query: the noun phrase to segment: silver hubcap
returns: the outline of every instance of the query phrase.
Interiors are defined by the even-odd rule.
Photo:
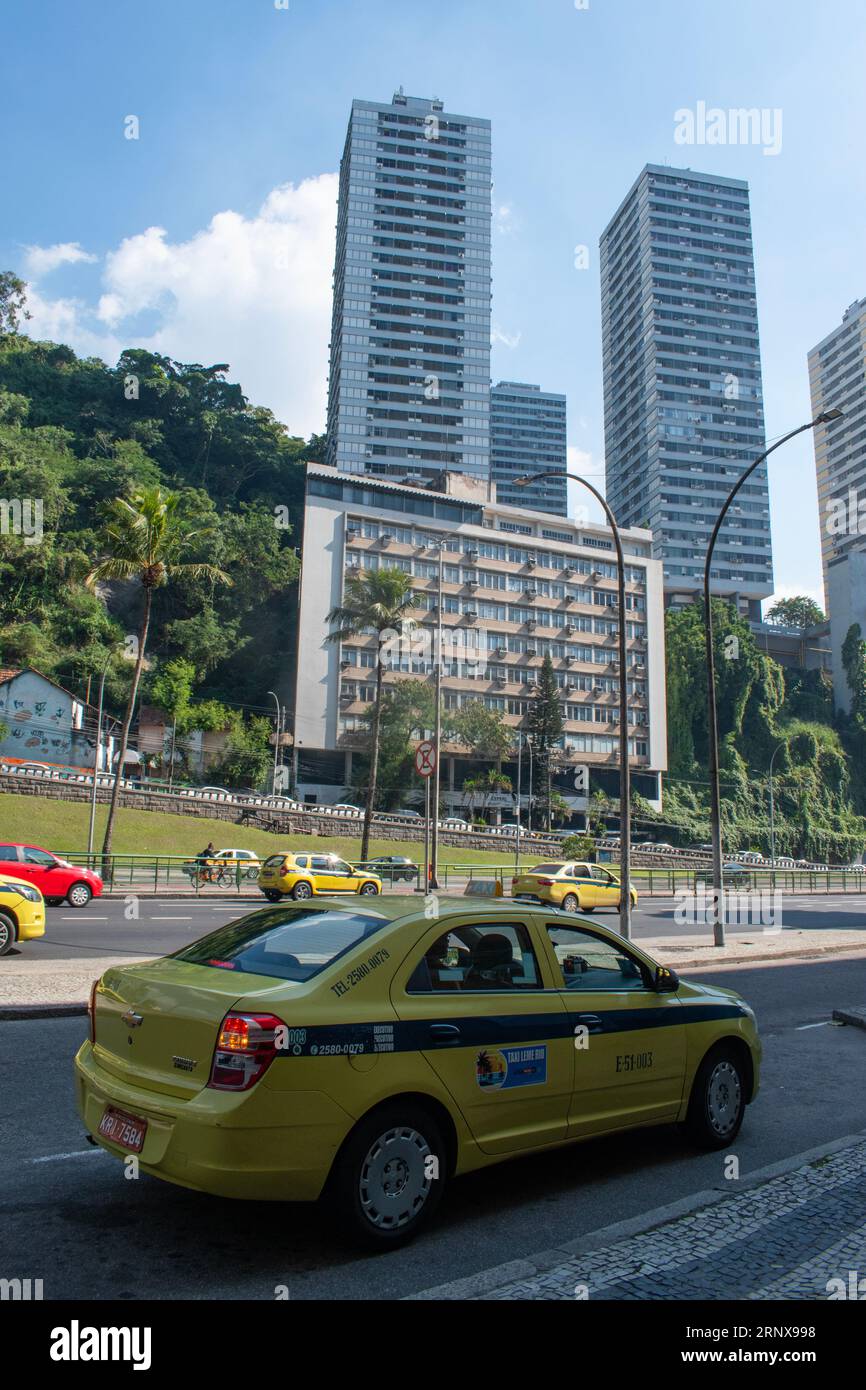
[[[7,923],[3,921],[0,921],[0,949],[5,948],[9,942],[11,937],[10,929]]]
[[[429,1197],[433,1179],[426,1175],[427,1159],[432,1152],[425,1137],[410,1126],[396,1126],[383,1133],[371,1146],[362,1164],[359,1183],[359,1193],[362,1210],[372,1225],[381,1229],[392,1229],[404,1226],[418,1215]]]
[[[578,900],[572,895],[568,895],[563,904],[564,909],[568,911],[576,911],[579,905]]]
[[[720,1136],[724,1135],[732,1129],[740,1112],[741,1094],[741,1085],[738,1073],[729,1061],[718,1063],[710,1076],[707,1093],[707,1108],[709,1120],[712,1128]]]
[[[303,884],[298,886],[295,895],[298,898],[306,898],[310,896],[310,890],[308,885]]]
[[[88,890],[80,885],[71,890],[70,897],[70,901],[76,906],[85,904],[88,900],[89,896]]]

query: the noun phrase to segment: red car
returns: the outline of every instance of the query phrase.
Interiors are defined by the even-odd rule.
[[[101,896],[103,889],[102,878],[90,869],[76,866],[41,848],[27,845],[0,844],[0,872],[28,881],[38,887],[49,905],[58,905],[64,898],[72,907],[81,908],[86,907],[91,898]]]

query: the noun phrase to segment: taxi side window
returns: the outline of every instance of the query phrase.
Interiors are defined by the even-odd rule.
[[[582,863],[578,863],[571,866],[570,877],[578,879],[585,879],[590,877],[590,869],[588,865]]]
[[[541,988],[540,973],[525,925],[496,923],[460,927],[446,933],[429,947],[417,965],[407,985],[408,993],[506,991]]]
[[[562,975],[562,987],[568,990],[591,992],[641,990],[647,987],[639,962],[614,943],[586,931],[557,924],[548,924],[547,929]]]
[[[311,867],[312,871],[319,873],[335,872],[332,861],[327,857],[320,855],[313,855],[311,858]]]
[[[331,860],[330,869],[331,872],[342,875],[351,875],[353,871],[351,867],[347,862],[340,859]]]
[[[604,869],[596,865],[591,865],[589,871],[590,875],[592,879],[606,885],[610,884],[611,880],[611,874]]]
[[[308,866],[308,859],[306,855],[295,855],[295,864],[297,868],[306,869]]]

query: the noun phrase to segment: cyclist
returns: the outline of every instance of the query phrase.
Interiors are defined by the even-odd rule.
[[[213,869],[208,861],[212,859],[216,852],[213,842],[209,842],[208,846],[196,855],[195,860],[199,872],[203,880],[208,881],[212,881],[213,877]]]

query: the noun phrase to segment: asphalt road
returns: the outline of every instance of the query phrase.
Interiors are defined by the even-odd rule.
[[[146,958],[174,950],[240,915],[266,905],[259,893],[237,900],[137,899],[138,919],[126,919],[127,901],[111,898],[93,900],[84,911],[63,906],[47,909],[46,936],[15,948],[23,958],[44,960],[73,959],[84,956],[139,954]],[[782,895],[782,930],[811,929],[866,930],[866,897],[821,894],[811,897]],[[634,939],[661,936],[674,939],[705,930],[709,939],[712,929],[676,920],[674,899],[644,899],[634,914]],[[605,909],[594,914],[599,922],[616,927],[619,913]],[[731,928],[753,937],[757,923]],[[481,899],[468,899],[477,906]]]
[[[349,1253],[322,1223],[316,1208],[271,1204],[236,1204],[175,1188],[146,1176],[126,1181],[119,1163],[85,1143],[72,1101],[71,1059],[86,1030],[83,1018],[0,1023],[0,1246],[3,1277],[43,1278],[46,1298],[123,1298],[272,1299],[276,1285],[287,1285],[292,1299],[398,1298],[555,1245],[717,1184],[723,1177],[724,1154],[698,1154],[686,1147],[673,1127],[642,1131],[519,1160],[454,1181],[431,1231],[407,1249],[372,1258]],[[763,1088],[734,1147],[744,1177],[759,1167],[866,1128],[866,1033],[829,1023],[833,1007],[866,1002],[866,960],[856,956],[706,970],[701,975],[740,990],[757,1011],[765,1046]],[[201,921],[152,925],[148,930],[197,932]]]

